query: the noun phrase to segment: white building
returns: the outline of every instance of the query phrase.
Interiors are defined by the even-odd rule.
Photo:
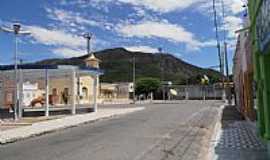
[[[40,90],[38,87],[38,83],[32,83],[28,81],[24,83],[23,84],[23,105],[26,106],[31,106],[31,102],[36,99],[39,98],[46,97],[44,96],[45,92],[44,90]]]
[[[18,84],[17,89],[18,99],[18,103],[17,107],[18,117],[22,117],[23,114],[28,106],[42,105],[41,109],[44,109],[44,115],[49,116],[49,111],[54,107],[65,109],[69,108],[72,114],[76,114],[76,108],[88,108],[96,112],[97,110],[97,103],[99,83],[99,76],[103,74],[103,71],[98,68],[100,60],[99,60],[92,54],[85,59],[85,66],[63,65],[18,65]],[[15,99],[16,87],[14,79],[14,65],[0,65],[0,109],[10,109],[14,107]],[[36,110],[39,111],[40,107]],[[84,106],[80,105],[84,103]]]

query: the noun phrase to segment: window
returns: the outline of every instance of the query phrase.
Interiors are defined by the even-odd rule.
[[[82,95],[85,100],[88,96],[88,89],[85,87],[83,87],[82,90]]]
[[[64,88],[64,93],[65,95],[69,95],[69,88]]]
[[[57,90],[58,89],[54,88],[52,90],[52,95],[57,95]]]

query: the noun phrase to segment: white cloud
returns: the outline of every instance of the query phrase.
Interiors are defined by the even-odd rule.
[[[225,7],[228,7],[230,11],[234,14],[236,14],[242,12],[245,8],[242,7],[244,3],[242,2],[244,1],[238,0],[224,0]]]
[[[166,39],[169,41],[176,42],[184,43],[191,48],[195,50],[198,50],[201,45],[202,45],[200,41],[198,41],[192,33],[188,31],[180,25],[172,24],[166,22],[162,22],[144,21],[144,22],[137,24],[131,24],[121,25],[119,26],[117,31],[122,35],[128,37],[152,38],[154,37]]]
[[[127,3],[131,3],[131,4],[139,6],[143,6],[149,9],[160,12],[170,12],[172,11],[184,9],[189,7],[196,2],[200,1],[198,0],[163,0],[118,0]]]
[[[85,50],[80,49],[76,49],[68,48],[62,47],[64,48],[56,48],[52,49],[52,52],[63,57],[69,58],[72,57],[76,57],[81,56],[86,54]]]
[[[235,42],[237,35],[236,33],[235,35],[235,31],[243,27],[243,21],[241,18],[241,13],[240,15],[238,14],[242,12],[247,8],[243,8],[243,5],[246,3],[241,0],[223,0],[224,2],[224,17],[226,18],[223,18],[222,9],[222,1],[216,1],[216,7],[218,19],[219,29],[220,38],[223,37],[223,33],[225,29],[226,39],[235,43]],[[205,2],[198,5],[198,6],[197,10],[204,15],[212,19],[213,21],[213,2],[208,0],[205,0]]]
[[[50,30],[42,27],[36,26],[26,26],[27,30],[29,30],[31,33],[32,38],[34,43],[39,43],[44,45],[51,46],[50,50],[55,54],[62,57],[73,57],[80,56],[86,54],[84,49],[85,45],[85,41],[82,37],[68,33],[64,31],[60,30]]]
[[[127,47],[123,47],[126,49],[133,52],[138,52],[153,53],[157,53],[158,51],[158,49],[157,48],[153,48],[149,46],[125,46]]]
[[[240,13],[246,9],[242,7],[244,3],[240,0],[223,0],[224,4],[224,7],[225,15],[235,15],[239,13]],[[204,0],[197,3],[196,8],[197,6],[196,11],[197,9],[200,13],[210,16],[214,15],[213,14],[213,1],[211,0]],[[217,10],[217,14],[221,16],[222,16],[222,1],[216,1],[216,5],[215,5]]]
[[[31,31],[31,37],[34,38],[29,41],[32,43],[38,43],[52,47],[52,52],[58,55],[66,57],[79,56],[86,54],[85,50],[86,46],[86,40],[81,36],[76,35],[74,34],[68,33],[62,30],[52,30],[38,26],[25,26],[27,30]],[[108,46],[108,42],[97,38],[94,35],[91,42],[91,46],[92,50],[101,46],[103,47]]]
[[[99,25],[98,24],[98,22],[91,20],[83,18],[83,16],[81,14],[72,12],[71,11],[67,11],[62,9],[57,9],[45,8],[45,10],[50,14],[47,16],[54,20],[60,21],[66,23],[77,23],[90,25],[95,26]]]
[[[203,41],[201,43],[201,47],[213,47],[217,46],[217,41],[213,39],[205,41]]]
[[[64,32],[66,31],[58,30],[50,30],[42,27],[36,26],[29,26],[25,27],[31,32],[31,36],[33,37],[36,42],[47,45],[52,46],[68,46],[70,47],[77,48],[85,45],[85,41],[82,37],[75,35]]]
[[[48,17],[53,20],[57,21],[67,26],[75,27],[79,29],[83,26],[85,25],[90,26],[103,28],[109,30],[113,25],[109,23],[108,23],[101,19],[97,20],[94,19],[94,17],[90,17],[86,18],[80,13],[78,12],[74,12],[66,10],[54,8],[45,8],[46,12],[48,13]]]
[[[204,8],[204,12],[205,11],[209,12],[208,8],[212,8],[212,0],[98,0],[84,1],[78,0],[77,4],[78,4],[82,6],[86,6],[87,4],[91,5],[95,4],[96,7],[99,7],[104,6],[104,3],[108,3],[112,2],[116,3],[119,2],[133,5],[135,7],[141,7],[158,12],[163,13],[167,13],[169,12],[182,10],[191,7],[196,10],[200,10],[200,7]],[[240,0],[224,0],[224,4],[227,11],[231,12],[234,14],[241,13],[239,12],[243,11],[243,6],[242,8],[243,2]],[[221,1],[216,1],[217,5],[221,7]]]
[[[132,4],[130,5],[142,7],[158,12],[164,13],[178,10],[182,10],[192,6],[192,5],[203,0],[92,0],[95,2],[112,2],[117,1],[123,3]]]
[[[228,32],[228,37],[231,38],[236,38],[237,34],[236,36],[235,31],[241,29],[242,25],[243,22],[241,18],[234,16],[227,16],[226,18],[225,16],[224,25],[225,28]]]

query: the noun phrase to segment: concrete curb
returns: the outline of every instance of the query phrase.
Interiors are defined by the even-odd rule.
[[[215,125],[213,135],[211,137],[210,145],[208,146],[210,146],[207,158],[207,160],[216,160],[215,149],[215,148],[217,144],[219,139],[220,139],[222,128],[221,129],[222,125],[221,118],[222,120],[223,109],[225,108],[226,104],[224,104],[219,107],[219,109],[218,116],[216,121],[217,121]]]
[[[134,112],[143,110],[145,108],[143,107],[136,107],[138,108],[117,109],[105,109],[101,110],[97,113],[91,113],[78,115],[68,116],[63,118],[51,120],[35,123],[30,126],[21,127],[3,131],[0,134],[0,143],[1,145],[14,142],[28,138],[36,136],[39,136],[48,133],[54,132],[63,129],[68,128],[75,127],[82,124],[89,123],[97,121],[111,118],[117,116],[123,115]]]

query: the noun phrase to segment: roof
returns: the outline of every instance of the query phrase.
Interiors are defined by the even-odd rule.
[[[95,55],[93,53],[84,60],[86,61],[96,61],[100,62],[101,60],[95,57]]]
[[[90,67],[86,66],[82,66],[66,65],[41,65],[29,64],[26,64],[22,65],[18,65],[18,69],[29,70],[35,70],[48,69],[48,70],[52,69],[67,70],[76,69],[82,71],[90,72],[94,74],[101,75],[105,74],[104,73],[103,71],[97,68]],[[0,65],[0,71],[5,71],[14,70],[15,66],[13,65]]]

